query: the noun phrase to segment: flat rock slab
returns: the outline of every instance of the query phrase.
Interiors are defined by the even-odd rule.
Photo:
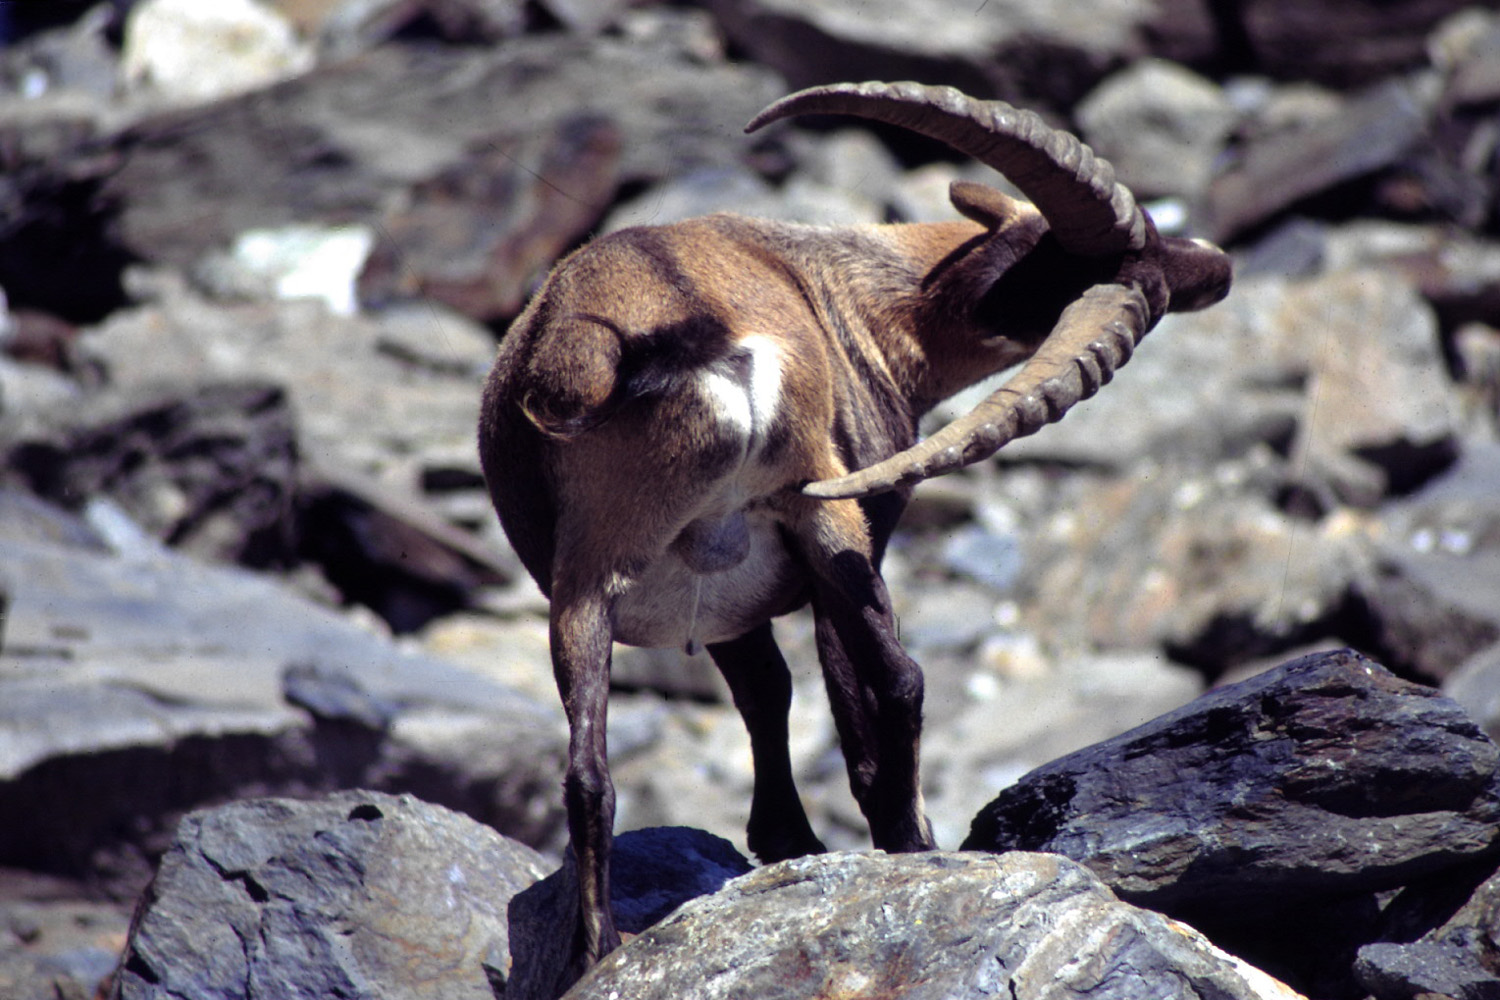
[[[78,540],[68,544],[6,536],[1,522],[0,591],[6,601],[4,647],[0,657],[0,864],[89,878],[115,893],[133,895],[150,875],[149,860],[165,848],[177,819],[188,810],[244,795],[300,794],[354,785],[413,792],[469,813],[529,842],[544,843],[561,829],[560,807],[551,792],[560,776],[565,732],[558,714],[530,698],[433,657],[415,655],[290,591],[270,577],[206,564],[148,545],[128,558]]]
[[[1295,998],[1290,988],[1217,950],[1189,927],[1119,901],[1086,869],[1058,856],[1017,853],[1001,857],[939,853],[908,855],[837,853],[781,862],[734,880],[718,893],[689,902],[595,967],[567,996],[572,1000],[754,997],[758,1000],[801,1000],[808,997],[899,997],[913,1000],[1008,997],[1020,1000],[1095,997],[1126,998]]]
[[[459,1000],[494,1000],[492,982],[503,983],[510,967],[506,906],[513,895],[545,873],[542,856],[461,815],[405,797],[351,791],[312,801],[260,798],[186,816],[137,915],[113,992],[116,1000],[151,1000],[184,997],[211,1000],[260,996]]]
[[[1216,691],[1139,728],[1034,770],[1000,795],[975,818],[965,850],[1046,850],[1073,857],[1100,875],[1123,898],[1189,918],[1200,912],[1251,914],[1323,895],[1378,891],[1467,859],[1492,856],[1500,842],[1500,751],[1456,703],[1427,687],[1400,680],[1378,664],[1348,650],[1308,656]]]

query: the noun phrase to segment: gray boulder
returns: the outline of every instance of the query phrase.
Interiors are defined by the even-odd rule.
[[[193,997],[197,1000],[240,1000],[254,996],[491,1000],[510,972],[507,902],[545,871],[540,855],[465,817],[406,797],[349,790],[312,801],[265,799],[241,802],[186,816],[136,916],[114,985],[115,1000]]]
[[[0,864],[85,877],[126,896],[137,892],[183,811],[248,794],[309,792],[356,784],[409,792],[465,810],[526,842],[554,842],[561,831],[560,808],[552,791],[560,777],[565,734],[554,710],[436,658],[403,652],[388,639],[308,602],[274,580],[241,570],[203,565],[142,539],[128,556],[110,551],[83,523],[31,502],[7,505],[20,511],[0,521],[1,536],[0,589],[6,600],[4,648],[0,652],[0,815]]]

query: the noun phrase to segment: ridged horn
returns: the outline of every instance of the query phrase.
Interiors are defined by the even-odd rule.
[[[1148,238],[1148,225],[1131,192],[1116,181],[1113,167],[1070,133],[1051,128],[1038,115],[999,101],[978,101],[953,88],[906,83],[838,84],[807,89],[779,100],[761,112],[745,127],[748,133],[776,120],[807,114],[844,114],[899,126],[944,143],[1004,174],[1041,212],[1059,243],[1069,252],[1087,256],[1101,256],[1143,248]]]
[[[969,412],[923,441],[879,463],[838,478],[809,483],[802,488],[803,494],[820,499],[858,498],[918,482],[988,458],[1011,440],[1028,435],[1056,420],[1078,402],[1093,395],[1127,361],[1152,322],[1144,295],[1137,288],[1111,284],[1093,286],[1064,310],[1056,326],[1039,349],[1014,376]]]

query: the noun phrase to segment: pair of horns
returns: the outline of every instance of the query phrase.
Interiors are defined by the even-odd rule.
[[[835,84],[801,91],[772,104],[751,121],[745,131],[754,131],[771,122],[803,114],[844,114],[897,125],[937,140],[1003,173],[1039,209],[1057,242],[1068,252],[1086,257],[1139,254],[1162,242],[1129,190],[1116,181],[1113,167],[1071,134],[1051,128],[1037,115],[998,101],[975,100],[950,87],[930,87],[912,83]],[[824,499],[862,497],[940,475],[989,457],[1010,441],[1036,431],[1106,384],[1158,318],[1135,284],[1101,284],[1093,287],[1067,308],[1040,348],[1014,376],[970,412],[927,439],[879,463],[839,478],[806,484],[803,494]]]

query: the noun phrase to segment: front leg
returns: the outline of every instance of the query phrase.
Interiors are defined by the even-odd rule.
[[[601,589],[574,590],[563,585],[554,588],[550,626],[554,673],[570,728],[569,760],[563,789],[570,839],[578,868],[579,910],[569,977],[573,979],[621,944],[610,907],[610,858],[615,799],[607,758],[606,730],[612,636],[607,602]]]
[[[814,608],[819,655],[854,794],[869,824],[875,848],[902,853],[936,848],[923,805],[919,769],[920,735],[924,683],[921,669],[899,644],[888,592],[876,568],[874,549],[860,506],[853,501],[835,501],[822,505],[812,517],[813,530],[801,536],[814,578]]]

